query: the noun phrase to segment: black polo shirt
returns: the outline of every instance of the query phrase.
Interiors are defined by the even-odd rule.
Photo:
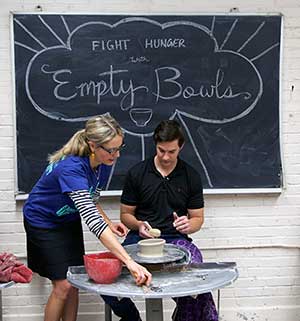
[[[136,206],[135,217],[139,220],[144,221],[148,221],[152,227],[159,228],[163,234],[179,234],[173,226],[173,212],[175,211],[179,216],[187,214],[187,209],[199,209],[204,206],[202,185],[199,173],[184,161],[179,158],[175,168],[168,176],[164,177],[158,172],[154,164],[154,157],[139,163],[130,169],[127,175],[121,198],[121,203],[132,206]]]

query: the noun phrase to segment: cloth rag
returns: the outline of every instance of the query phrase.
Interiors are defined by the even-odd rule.
[[[4,283],[8,282],[13,281],[17,283],[30,283],[32,279],[33,272],[29,268],[19,261],[17,260],[16,256],[10,253],[5,252],[0,254],[0,283]]]

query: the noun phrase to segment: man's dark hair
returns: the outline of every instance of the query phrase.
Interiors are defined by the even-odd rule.
[[[155,143],[155,144],[163,142],[170,142],[176,140],[178,140],[178,144],[180,148],[183,144],[184,144],[185,140],[183,132],[178,122],[174,120],[164,120],[159,123],[154,132],[153,138]]]

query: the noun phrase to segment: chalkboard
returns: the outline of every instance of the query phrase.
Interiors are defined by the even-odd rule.
[[[281,15],[146,15],[140,16],[61,14],[12,14],[14,51],[16,107],[18,193],[28,193],[46,165],[47,155],[62,146],[76,130],[81,129],[88,117],[108,112],[118,120],[125,132],[126,147],[113,169],[107,190],[120,190],[129,167],[154,153],[152,138],[153,130],[161,119],[177,119],[184,129],[187,140],[181,155],[183,159],[190,163],[201,173],[204,187],[209,189],[256,188],[277,188],[281,186],[282,176],[279,131],[279,99],[280,77]]]

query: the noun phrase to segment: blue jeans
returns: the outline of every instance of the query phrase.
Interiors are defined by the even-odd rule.
[[[119,301],[117,297],[109,296],[104,296],[104,295],[100,297],[102,297],[106,304],[108,304],[111,308],[113,310],[114,314],[121,318],[120,321],[141,321],[140,315],[134,303],[128,298],[123,298]]]
[[[172,317],[173,321],[218,321],[218,316],[211,293],[206,293],[199,295],[195,298],[188,296],[174,299],[177,305]],[[102,296],[103,300],[109,305],[117,316],[121,317],[120,321],[141,321],[139,313],[133,302],[128,298],[124,298],[119,301],[116,297],[108,296]],[[191,263],[202,263],[202,256],[200,251],[191,241],[179,236],[161,235],[162,238],[166,239],[167,243],[177,244],[177,246],[181,246],[190,251],[191,255]],[[123,244],[124,245],[136,244],[141,239],[136,232],[130,231],[127,236]]]

